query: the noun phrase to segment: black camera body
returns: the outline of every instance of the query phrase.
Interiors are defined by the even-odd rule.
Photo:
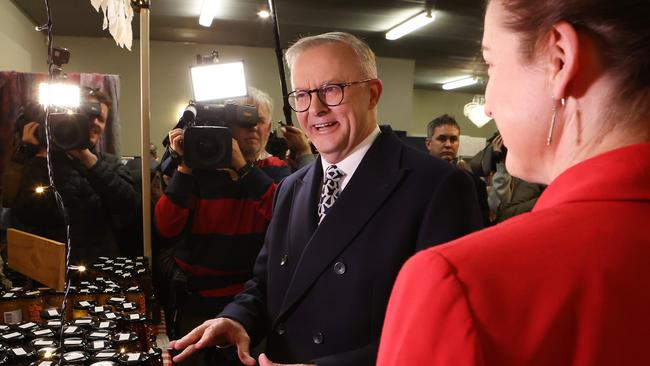
[[[191,168],[198,169],[211,170],[230,167],[232,158],[232,135],[229,128],[235,126],[246,128],[254,127],[257,123],[258,117],[257,107],[250,105],[240,105],[232,103],[227,103],[222,105],[210,104],[190,103],[186,109],[181,120],[187,120],[183,138],[184,164]]]
[[[100,103],[94,102],[85,102],[75,111],[52,107],[49,116],[49,120],[51,139],[54,148],[65,151],[79,149],[91,148],[89,138],[91,126],[95,118],[101,117],[101,107]],[[35,137],[39,142],[40,147],[46,147],[45,120],[45,112],[42,105],[33,102],[27,104],[22,110],[17,119],[16,124],[16,132],[22,136],[24,126],[30,122],[37,122],[39,125],[35,133]]]

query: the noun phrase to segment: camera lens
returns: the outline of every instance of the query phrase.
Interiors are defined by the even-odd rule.
[[[216,158],[222,156],[224,152],[223,147],[219,140],[215,139],[214,136],[201,136],[197,142],[196,148],[198,153],[202,158],[211,159]]]

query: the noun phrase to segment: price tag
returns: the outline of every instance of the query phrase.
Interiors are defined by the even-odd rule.
[[[131,303],[125,303],[123,307],[125,308],[123,309],[131,309],[133,308],[133,304]]]
[[[139,360],[140,356],[140,354],[138,353],[128,353],[127,360],[128,361],[135,361]]]
[[[114,298],[110,298],[109,301],[114,302],[124,302],[125,300],[125,298],[121,298],[113,297]]]
[[[93,347],[96,349],[100,349],[104,348],[104,341],[94,341],[93,343]]]
[[[36,326],[36,323],[30,322],[23,324],[19,326],[19,328],[24,329],[26,329]]]
[[[65,329],[64,333],[68,334],[73,333],[77,330],[77,327],[75,326],[69,326],[69,327]]]
[[[46,334],[52,332],[48,329],[44,329],[42,330],[34,331],[33,333],[40,336],[41,335]]]
[[[100,328],[109,328],[110,324],[110,322],[100,322],[99,327]]]
[[[86,301],[81,301],[79,304],[84,307],[89,307],[90,305],[90,303]]]
[[[58,316],[60,315],[58,311],[55,309],[51,309],[47,311],[48,315],[53,317],[54,316]]]
[[[127,340],[129,340],[130,336],[130,334],[126,333],[120,333],[118,336],[118,340],[122,341]]]
[[[90,324],[92,321],[92,319],[78,319],[74,322],[77,324]]]
[[[8,334],[4,335],[4,338],[9,339],[14,338],[20,336],[20,333],[16,332],[15,332]]]
[[[104,306],[97,306],[95,307],[94,308],[94,312],[104,312]]]
[[[101,352],[96,355],[97,358],[107,358],[112,357],[116,354],[113,352]]]
[[[106,318],[111,319],[115,319],[116,317],[117,316],[113,313],[107,313],[106,316]]]
[[[20,356],[26,355],[26,354],[25,350],[21,347],[22,348],[13,348],[12,351],[13,351],[15,355]]]
[[[140,318],[139,314],[130,314],[129,317],[132,320],[136,320]]]
[[[35,345],[40,346],[48,346],[52,345],[53,342],[49,340],[38,340],[34,342]]]

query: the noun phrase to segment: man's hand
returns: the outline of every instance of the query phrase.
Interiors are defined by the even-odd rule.
[[[495,151],[502,152],[503,142],[501,135],[499,135],[493,139],[491,144],[492,146],[492,150]]]
[[[23,127],[22,136],[22,141],[23,143],[32,145],[37,146],[39,145],[39,141],[36,137],[36,131],[39,126],[39,122],[29,122]]]
[[[245,166],[247,162],[246,161],[236,139],[232,138],[232,152],[231,165],[234,170],[238,170]]]
[[[307,137],[305,133],[301,130],[295,127],[291,126],[282,126],[284,138],[286,139],[290,151],[294,152],[296,157],[312,153],[311,148]]]
[[[184,153],[183,146],[183,139],[184,133],[183,129],[178,128],[171,130],[168,134],[169,139],[170,143],[170,147],[177,155],[182,157]],[[177,170],[185,174],[192,174],[192,169],[188,167],[181,161],[177,168]]]
[[[170,145],[172,149],[177,155],[182,156],[183,156],[184,151],[183,150],[183,133],[184,135],[183,129],[178,128],[170,131],[168,134]]]
[[[96,155],[92,153],[89,149],[83,149],[79,150],[71,150],[66,153],[75,158],[81,162],[85,167],[89,169],[97,163],[98,159]]]
[[[317,366],[313,364],[283,364],[275,363],[271,361],[267,358],[265,354],[261,354],[259,357],[259,365],[262,366]]]
[[[240,361],[246,365],[254,366],[256,362],[250,355],[250,338],[242,325],[234,320],[226,318],[217,318],[208,320],[177,341],[170,342],[170,347],[176,350],[183,350],[181,353],[173,358],[173,362],[180,362],[199,349],[218,346],[222,347],[230,345],[236,345],[238,354]]]

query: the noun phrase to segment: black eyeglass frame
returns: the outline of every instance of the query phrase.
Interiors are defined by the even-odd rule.
[[[289,105],[296,113],[301,113],[306,111],[310,108],[312,100],[312,93],[316,92],[317,96],[321,102],[329,107],[339,106],[343,102],[345,91],[345,87],[351,86],[357,84],[378,80],[377,78],[369,78],[363,80],[341,83],[328,83],[320,86],[320,87],[308,90],[295,90],[289,93],[286,98]],[[330,86],[336,86],[340,87],[341,91],[341,99],[335,104],[328,104],[321,95],[321,91]],[[290,101],[291,96],[298,92],[303,93],[307,93],[309,96],[309,102],[307,106],[304,110],[298,110],[294,107]]]

